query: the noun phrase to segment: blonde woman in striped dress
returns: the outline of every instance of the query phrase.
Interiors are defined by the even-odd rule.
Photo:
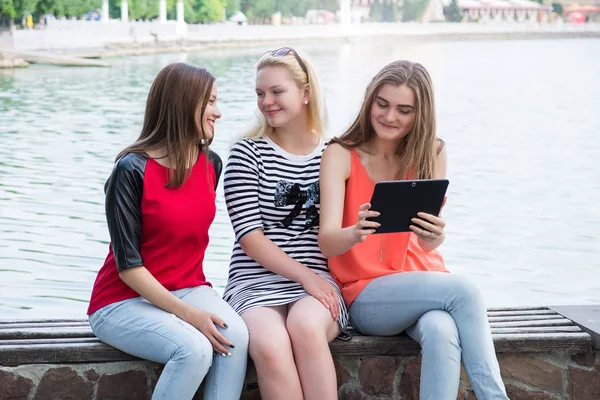
[[[323,135],[326,116],[315,73],[310,64],[292,48],[281,48],[264,54],[258,61],[256,79],[257,104],[260,113],[258,125],[232,148],[224,174],[225,199],[236,238],[231,259],[229,277],[224,297],[243,318],[250,332],[250,354],[256,366],[262,399],[311,400],[337,400],[336,374],[328,343],[338,336],[347,337],[346,329],[348,316],[339,288],[329,272],[327,262],[318,247],[319,207],[319,174],[321,155],[327,144]]]

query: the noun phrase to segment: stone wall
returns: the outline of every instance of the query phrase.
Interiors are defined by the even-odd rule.
[[[502,354],[498,355],[504,380],[510,400],[600,400],[600,352],[594,351],[572,354],[565,351],[552,354],[544,353]],[[398,357],[376,356],[359,359],[354,357],[337,357],[336,362],[340,398],[346,400],[371,400],[388,399],[419,400],[420,357]],[[476,398],[463,369],[458,400],[475,400]]]
[[[0,400],[150,400],[151,392],[163,368],[158,364],[144,361],[89,364],[51,365],[42,364],[0,368]],[[553,353],[498,354],[509,396],[513,400],[600,400],[600,352],[594,351],[572,354],[566,351]],[[419,391],[420,357],[398,357],[380,356],[360,357],[340,356],[335,358],[340,400],[377,400],[390,399],[417,400]],[[243,400],[260,399],[254,368],[249,368]],[[463,370],[458,400],[472,400],[476,399]]]
[[[159,37],[167,37],[176,36],[177,27],[175,21],[169,21],[163,24],[156,22],[140,22],[132,21],[124,22],[113,20],[107,23],[96,21],[72,21],[50,20],[45,30],[13,30],[12,35],[13,48],[21,50],[57,50],[80,49],[102,49],[110,43],[124,43],[134,47],[141,44],[153,44]]]

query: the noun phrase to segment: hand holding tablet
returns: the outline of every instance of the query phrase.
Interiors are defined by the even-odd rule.
[[[445,179],[428,179],[424,180],[413,180],[381,181],[376,184],[371,199],[371,210],[380,214],[376,217],[371,217],[367,220],[381,224],[375,230],[374,234],[385,233],[407,232],[414,231],[409,227],[414,224],[413,217],[426,221],[426,219],[419,216],[418,213],[425,213],[438,216],[442,208],[449,181]]]

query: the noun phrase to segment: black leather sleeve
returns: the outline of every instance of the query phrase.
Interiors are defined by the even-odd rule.
[[[145,170],[147,159],[139,154],[130,153],[118,160],[105,185],[105,206],[106,216],[111,243],[118,272],[121,272],[129,268],[143,265],[141,254],[141,232],[142,228],[141,213],[141,205]]]
[[[215,152],[213,150],[209,149],[208,159],[212,164],[215,171],[216,180],[215,183],[214,189],[217,190],[218,185],[221,173],[222,173],[223,164],[221,159],[219,155]]]

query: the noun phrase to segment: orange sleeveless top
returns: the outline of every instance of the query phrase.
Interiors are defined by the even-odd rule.
[[[443,258],[437,250],[426,252],[419,246],[417,236],[411,232],[380,234],[369,235],[363,243],[358,243],[345,253],[328,259],[329,269],[341,288],[343,296],[347,306],[351,304],[372,279],[389,274],[412,271],[429,271],[448,272],[444,265]],[[375,185],[364,168],[356,152],[353,148],[351,152],[351,170],[346,186],[342,227],[355,226],[360,205],[369,202]]]

